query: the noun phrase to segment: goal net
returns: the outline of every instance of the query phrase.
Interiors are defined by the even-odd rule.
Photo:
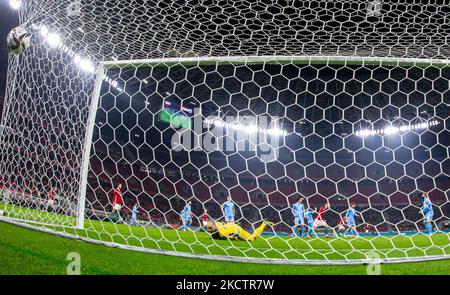
[[[447,1],[421,1],[412,5],[398,1],[245,1],[27,1],[19,8],[20,24],[32,34],[32,45],[23,54],[9,57],[7,90],[0,129],[0,219],[61,235],[140,251],[223,260],[280,263],[361,263],[372,257],[387,262],[449,258],[450,253],[449,232],[450,206],[450,119],[450,74],[447,15],[450,11]]]

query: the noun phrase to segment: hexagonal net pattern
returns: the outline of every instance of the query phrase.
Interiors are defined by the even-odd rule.
[[[450,206],[450,107],[447,27],[444,20],[449,8],[443,3],[404,4],[393,1],[211,1],[193,1],[121,1],[27,1],[20,11],[21,22],[32,34],[32,45],[23,55],[10,57],[7,92],[0,131],[1,219],[63,235],[136,250],[213,259],[279,263],[361,263],[373,259],[387,262],[447,258],[450,254],[449,232]]]

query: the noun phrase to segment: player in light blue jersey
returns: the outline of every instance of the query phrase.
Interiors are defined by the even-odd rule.
[[[235,205],[232,201],[231,196],[227,196],[227,201],[223,204],[222,209],[225,218],[225,222],[234,222],[235,220]]]
[[[138,225],[138,216],[139,212],[138,208],[138,204],[135,204],[132,209],[132,215],[131,219],[129,223],[131,225]]]
[[[344,236],[347,236],[348,232],[350,232],[350,234],[356,237],[359,237],[359,234],[357,233],[356,226],[356,216],[358,215],[355,210],[356,204],[355,202],[352,202],[349,209],[348,209],[346,213],[347,229],[344,233]]]
[[[306,223],[308,227],[308,232],[306,237],[310,239],[313,234],[315,235],[314,228],[314,218],[317,211],[316,208],[313,210],[309,208],[307,209],[306,209],[304,214],[306,219]]]
[[[304,200],[304,198],[299,197],[296,202],[292,206],[291,211],[294,216],[294,220],[293,235],[297,236],[298,232],[298,228],[301,227],[301,235],[299,236],[303,237],[304,236],[305,228],[305,221],[304,223],[305,215],[305,208],[303,204]]]
[[[192,214],[191,207],[192,201],[190,200],[189,199],[186,203],[186,204],[181,213],[182,226],[181,230],[183,230],[185,231],[190,228],[190,227],[192,223]]]
[[[423,201],[423,205],[420,211],[420,213],[422,213],[424,217],[424,224],[426,231],[427,235],[432,233],[432,224],[434,213],[431,201],[425,192],[423,192],[422,195]]]

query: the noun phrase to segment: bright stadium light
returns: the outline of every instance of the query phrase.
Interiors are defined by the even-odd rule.
[[[399,129],[395,127],[391,126],[384,129],[384,134],[390,135],[393,134],[398,133]]]
[[[73,59],[73,63],[78,66],[81,71],[93,74],[96,68],[89,58],[84,58],[75,52],[68,46],[64,44],[60,36],[56,33],[51,31],[48,27],[44,25],[39,25],[33,22],[32,28],[39,32],[44,39],[48,46],[52,48],[58,48]],[[112,86],[112,87],[121,92],[123,91],[118,82],[105,75],[103,78],[103,80]]]
[[[40,34],[44,37],[46,37],[48,35],[49,31],[47,27],[43,25],[40,27]]]
[[[55,33],[48,33],[46,37],[46,40],[49,46],[53,48],[55,48],[61,45],[61,39],[59,35]]]
[[[226,129],[230,129],[238,131],[243,131],[244,133],[251,134],[260,133],[267,134],[273,136],[285,136],[289,133],[286,131],[276,127],[266,129],[264,128],[260,128],[256,125],[252,125],[237,123],[225,123],[222,119],[218,118],[211,119],[211,118],[204,119],[204,123],[210,128],[212,124],[217,127],[221,127]]]
[[[9,4],[12,8],[16,10],[20,8],[22,5],[22,1],[20,0],[9,0]]]
[[[95,67],[91,61],[87,59],[80,56],[81,55],[76,54],[73,59],[74,64],[76,64],[82,71],[89,72],[93,73],[95,71]],[[111,84],[112,80],[109,77],[105,76],[102,79]]]
[[[369,131],[367,130],[358,130],[360,131],[356,131],[356,135],[363,137],[367,136]]]
[[[75,64],[79,64],[81,60],[81,56],[79,55],[75,55],[73,61]]]
[[[82,71],[88,72],[92,73],[95,72],[95,67],[93,63],[90,60],[82,58],[79,63],[79,66]]]
[[[409,130],[410,129],[409,126],[402,126],[398,129],[402,132],[404,132]]]
[[[429,128],[429,127],[438,125],[440,121],[434,120],[432,121],[419,123],[411,125],[405,125],[398,127],[390,126],[383,129],[373,129],[375,130],[365,129],[359,130],[355,132],[355,135],[362,137],[366,137],[372,135],[391,135],[396,134],[400,132],[405,132],[413,130],[417,130]]]

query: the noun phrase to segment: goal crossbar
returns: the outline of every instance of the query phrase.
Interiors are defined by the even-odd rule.
[[[431,66],[436,67],[450,67],[450,59],[405,58],[383,57],[373,57],[341,56],[305,55],[303,56],[230,56],[208,57],[163,58],[155,59],[119,60],[102,61],[99,66],[106,68],[120,68],[134,66],[132,67],[161,66],[186,65],[194,66],[205,65],[238,64],[302,64],[306,65],[310,64],[325,65],[344,65],[379,66],[408,66],[427,67]]]

